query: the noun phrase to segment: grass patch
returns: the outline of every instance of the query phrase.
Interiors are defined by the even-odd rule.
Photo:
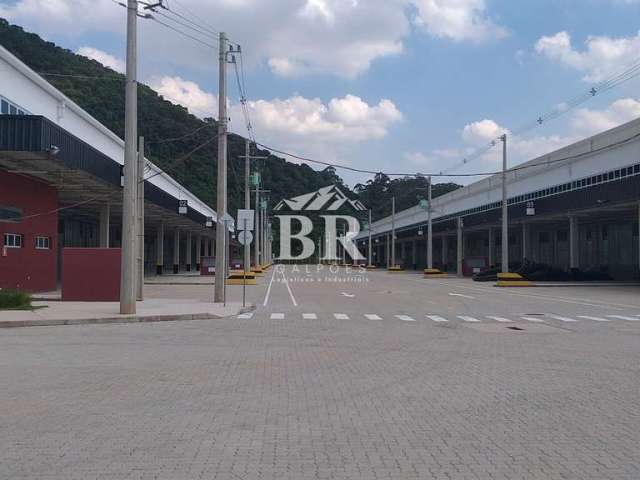
[[[31,304],[32,299],[29,293],[13,290],[0,290],[0,310],[32,310],[33,308]]]

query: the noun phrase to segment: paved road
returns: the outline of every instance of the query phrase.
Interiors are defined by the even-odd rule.
[[[315,271],[315,269],[282,272],[272,268],[249,296],[259,307],[253,314],[231,319],[160,324],[48,327],[1,331],[0,341],[0,478],[15,479],[378,479],[639,479],[640,475],[640,299],[638,287],[501,289],[457,279],[426,280],[412,274]]]

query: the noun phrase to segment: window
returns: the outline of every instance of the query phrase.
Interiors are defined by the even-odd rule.
[[[539,232],[539,243],[549,243],[549,233],[547,232]]]
[[[562,230],[557,232],[557,241],[560,242],[564,242],[568,241],[568,233],[566,230]]]
[[[1,100],[0,103],[0,113],[3,114],[8,114],[9,112],[9,105],[7,101],[5,100]]]
[[[37,236],[36,239],[36,244],[35,248],[41,250],[48,250],[51,248],[50,243],[51,245],[50,237]]]
[[[17,108],[15,106],[11,105],[10,104],[9,111],[11,115],[16,115],[17,113]]]
[[[18,208],[10,206],[6,206],[0,205],[0,222],[10,222],[15,223],[19,222],[23,215],[23,211]]]
[[[22,248],[23,238],[22,234],[4,233],[4,246],[8,248]]]

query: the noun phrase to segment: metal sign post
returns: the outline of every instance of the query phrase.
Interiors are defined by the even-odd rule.
[[[243,284],[243,309],[246,305],[246,280],[248,269],[246,262],[247,256],[247,242],[244,242],[244,255],[245,263],[244,267]],[[247,220],[246,216],[243,220],[243,232],[246,236],[247,228]]]

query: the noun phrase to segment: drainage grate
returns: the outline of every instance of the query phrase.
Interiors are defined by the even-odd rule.
[[[506,328],[517,331],[524,331],[524,328],[513,326],[508,326],[510,327],[506,327]]]

